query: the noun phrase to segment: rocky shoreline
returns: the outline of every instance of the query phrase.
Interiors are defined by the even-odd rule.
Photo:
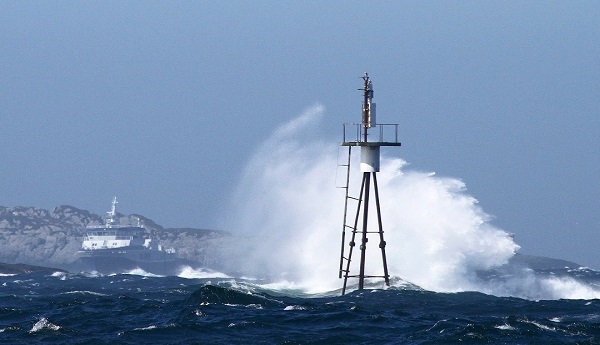
[[[103,224],[102,217],[89,211],[66,205],[49,210],[33,207],[6,207],[0,206],[0,263],[0,273],[7,274],[32,272],[46,269],[50,271],[69,270],[77,258],[77,253],[81,246],[86,226]],[[203,265],[212,265],[216,259],[218,244],[230,237],[229,233],[222,231],[206,229],[186,228],[165,228],[150,219],[138,214],[125,215],[117,213],[117,223],[124,225],[143,225],[147,232],[153,235],[164,248],[173,248],[179,258]]]
[[[12,275],[34,273],[50,273],[61,272],[66,273],[67,271],[61,269],[48,267],[38,266],[19,263],[18,264],[14,264],[0,263],[0,274],[5,275]]]

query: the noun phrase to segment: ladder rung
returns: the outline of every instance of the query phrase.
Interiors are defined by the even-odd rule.
[[[351,199],[359,201],[361,200],[358,198],[356,198],[351,196],[348,196],[349,199]]]
[[[354,227],[349,225],[345,225],[345,227],[355,230],[355,228]]]

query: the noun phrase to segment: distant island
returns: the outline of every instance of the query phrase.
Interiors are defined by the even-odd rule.
[[[63,205],[50,210],[33,207],[6,207],[0,206],[0,264],[0,274],[14,274],[32,272],[69,270],[76,259],[76,255],[81,246],[82,239],[87,225],[103,224],[103,219],[100,215],[68,205]],[[207,266],[215,265],[216,256],[213,252],[220,246],[215,245],[231,236],[228,232],[216,230],[189,228],[165,228],[148,218],[138,214],[125,215],[118,213],[117,221],[121,224],[143,225],[147,232],[153,235],[163,247],[175,249],[177,255],[181,258]]]

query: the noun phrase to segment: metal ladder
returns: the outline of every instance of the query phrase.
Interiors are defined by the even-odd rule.
[[[348,207],[348,201],[353,200],[358,201],[360,206],[361,199],[350,196],[349,193],[350,166],[351,162],[351,146],[348,146],[348,156],[346,164],[338,164],[338,167],[344,167],[346,170],[346,178],[344,186],[335,186],[338,188],[345,189],[344,205],[343,220],[342,233],[341,235],[342,239],[341,244],[340,255],[339,278],[345,277],[344,285],[346,285],[346,281],[348,277],[349,267],[351,259],[352,253],[352,244],[348,258],[344,256],[345,239],[346,233],[346,229],[352,230],[352,243],[354,243],[354,239],[356,234],[357,221],[356,220],[354,226],[350,226],[347,221]],[[348,264],[347,265],[346,269],[344,269],[344,263]]]

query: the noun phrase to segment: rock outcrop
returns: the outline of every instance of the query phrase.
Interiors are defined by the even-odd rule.
[[[33,207],[0,207],[0,262],[12,264],[20,263],[67,268],[76,260],[77,252],[80,248],[86,225],[97,225],[105,223],[102,217],[88,211],[71,206],[63,205],[50,210]],[[202,264],[209,264],[211,260],[213,247],[224,238],[229,236],[227,232],[203,229],[183,228],[164,228],[150,219],[140,215],[123,215],[117,213],[117,223],[125,225],[143,225],[147,232],[153,235],[164,248],[173,248],[179,257]]]

